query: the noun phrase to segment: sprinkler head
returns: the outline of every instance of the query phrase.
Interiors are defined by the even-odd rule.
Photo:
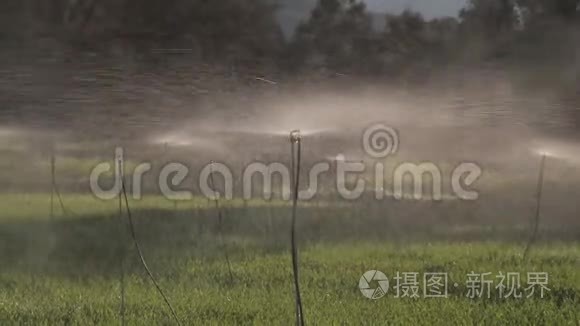
[[[292,130],[290,134],[290,142],[292,143],[296,143],[300,142],[302,138],[300,130]]]

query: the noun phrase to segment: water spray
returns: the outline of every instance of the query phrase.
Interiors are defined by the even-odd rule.
[[[543,189],[545,165],[547,157],[547,153],[542,153],[539,176],[538,181],[536,196],[536,208],[535,217],[533,223],[533,231],[524,251],[523,258],[526,259],[530,249],[536,240],[539,229],[540,216],[542,193]]]
[[[153,274],[149,268],[144,256],[137,238],[136,233],[128,200],[125,183],[124,176],[122,176],[120,180],[121,180],[121,193],[122,193],[126,209],[130,233],[141,263],[156,289],[165,302],[177,324],[177,325],[181,325],[180,319],[178,317],[174,309],[169,300],[155,278]]]
[[[304,317],[299,282],[298,249],[297,251],[296,236],[296,218],[299,189],[299,180],[301,165],[301,147],[302,137],[299,130],[295,130],[290,133],[292,168],[292,178],[293,182],[292,187],[292,210],[291,233],[291,239],[292,261],[295,291],[296,317],[296,326],[304,326]]]
[[[213,167],[214,163],[212,160],[210,163],[210,179],[211,187],[214,193],[214,198],[215,208],[217,213],[218,223],[218,233],[222,247],[223,247],[224,254],[228,269],[230,281],[232,284],[234,279],[230,261],[226,243],[223,234],[223,213],[219,203],[219,193],[215,189],[215,185],[213,175]]]

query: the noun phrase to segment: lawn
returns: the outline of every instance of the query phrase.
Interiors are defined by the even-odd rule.
[[[580,325],[580,244],[568,241],[542,240],[534,247],[526,260],[522,259],[523,246],[519,235],[485,241],[453,237],[432,237],[427,234],[413,235],[405,228],[393,233],[393,222],[385,223],[363,210],[323,207],[302,207],[299,222],[301,283],[306,323],[310,325],[341,324],[417,324],[421,325],[524,324]],[[82,325],[107,325],[120,323],[121,269],[123,271],[126,294],[126,322],[131,325],[175,324],[168,309],[143,270],[126,227],[126,220],[118,219],[116,202],[94,203],[90,197],[65,195],[66,207],[75,213],[66,217],[59,215],[51,222],[48,217],[46,195],[11,195],[1,196],[0,248],[0,325],[50,325],[59,324]],[[177,208],[160,198],[151,198],[140,204],[132,203],[136,232],[148,264],[174,307],[183,325],[204,324],[222,325],[237,324],[289,325],[294,323],[294,301],[288,228],[289,224],[288,208],[283,205],[230,203],[226,209],[223,224],[218,224],[214,210],[202,199],[194,203],[180,203]],[[519,272],[522,292],[528,285],[527,272],[543,272],[549,275],[548,289],[542,299],[538,293],[529,298],[500,297],[496,275]],[[378,300],[366,299],[359,289],[359,279],[367,270],[379,270],[386,274],[390,281],[388,293]],[[425,273],[446,273],[448,286],[447,297],[425,298],[423,291]],[[470,298],[469,273],[491,273],[495,280],[489,296]],[[396,273],[418,272],[418,298],[397,297]],[[231,262],[232,280],[225,257],[226,249]]]

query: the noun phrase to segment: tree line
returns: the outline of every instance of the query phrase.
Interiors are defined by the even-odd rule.
[[[318,0],[309,15],[301,22],[292,35],[284,35],[277,19],[277,12],[285,4],[276,0],[23,0],[19,8],[28,12],[25,16],[40,34],[58,39],[62,43],[81,49],[104,50],[120,45],[135,53],[149,53],[153,49],[186,49],[202,61],[219,61],[234,65],[266,64],[293,71],[319,69],[347,73],[396,73],[404,67],[442,65],[450,62],[491,61],[540,64],[547,60],[565,62],[575,60],[580,0],[472,0],[453,18],[426,19],[419,13],[407,10],[399,14],[384,14],[377,18],[360,0]]]

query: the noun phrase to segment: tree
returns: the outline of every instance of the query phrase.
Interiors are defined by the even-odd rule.
[[[570,20],[577,19],[579,14],[578,13],[580,4],[580,0],[514,0],[517,5],[528,14],[528,19],[536,19],[539,17],[555,17]]]
[[[460,18],[465,29],[470,33],[475,33],[483,35],[486,39],[496,38],[501,35],[513,31],[517,21],[517,17],[514,4],[511,0],[470,0],[467,7],[460,11]]]
[[[426,41],[425,37],[426,23],[420,14],[407,10],[406,10],[400,15],[386,15],[385,36],[386,49],[388,52],[406,56],[413,53],[417,53]]]
[[[364,3],[356,0],[319,0],[307,21],[299,25],[295,34],[290,55],[300,64],[305,65],[310,68],[324,68],[336,71],[369,69],[372,64],[374,52],[376,37],[372,27],[372,21],[367,11]]]
[[[283,34],[275,16],[276,6],[267,0],[248,1],[242,0],[222,0],[218,1],[204,0],[196,0],[192,6],[178,19],[182,22],[182,33],[189,33],[199,41],[206,57],[219,58],[229,57],[238,60],[247,60],[265,58],[276,56],[283,50]]]
[[[86,44],[106,44],[110,41],[121,40],[126,44],[132,44],[138,47],[149,49],[153,47],[176,46],[188,48],[197,47],[205,58],[217,59],[235,57],[242,61],[251,57],[259,58],[276,56],[280,51],[283,44],[283,35],[275,17],[276,6],[269,0],[222,0],[218,1],[202,0],[52,0],[48,6],[45,0],[35,0],[45,21],[52,26],[55,32],[64,35],[66,39],[82,42]]]
[[[444,18],[427,21],[419,13],[407,10],[398,15],[387,14],[385,26],[380,42],[381,46],[379,50],[383,66],[391,74],[399,74],[405,72],[426,76],[427,71],[438,64],[444,64],[449,56],[449,49],[455,40],[455,36],[457,32],[457,20],[453,18]]]

